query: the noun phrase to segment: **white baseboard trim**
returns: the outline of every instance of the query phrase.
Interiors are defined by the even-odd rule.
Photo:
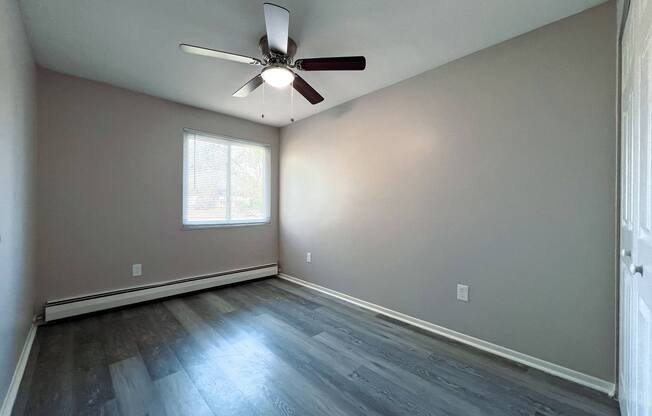
[[[14,405],[23,375],[27,365],[28,360],[37,329],[36,323],[33,323],[29,330],[22,350],[20,355],[7,392],[3,401],[2,406],[0,409],[0,416],[10,416]]]
[[[477,338],[392,310],[321,286],[280,272],[279,277],[286,280],[315,290],[351,303],[363,308],[376,312],[436,334],[513,361],[578,384],[607,394],[612,398],[615,393],[615,384],[535,357]]]
[[[123,306],[181,294],[264,277],[277,275],[278,269],[277,265],[267,265],[254,268],[217,273],[206,276],[199,276],[153,285],[134,287],[118,291],[95,294],[53,301],[49,301],[45,306],[45,322]]]

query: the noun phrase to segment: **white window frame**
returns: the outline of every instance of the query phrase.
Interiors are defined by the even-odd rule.
[[[220,135],[192,129],[184,128],[182,136],[183,146],[182,160],[183,158],[182,175],[182,229],[193,229],[212,228],[269,224],[271,219],[271,146],[266,143]],[[265,213],[264,218],[254,220],[250,219],[240,220],[216,220],[188,221],[186,213],[186,191],[188,184],[188,179],[186,173],[186,156],[188,148],[188,142],[193,139],[193,135],[196,135],[222,142],[230,142],[253,146],[261,147],[265,149],[264,183],[264,195]],[[227,216],[230,216],[231,195],[230,192],[230,146],[229,149],[227,167]]]

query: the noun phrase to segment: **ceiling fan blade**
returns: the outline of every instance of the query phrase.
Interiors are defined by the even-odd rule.
[[[206,48],[185,44],[180,44],[179,46],[182,51],[187,53],[222,59],[227,60],[254,65],[261,65],[262,63],[259,59],[217,50]]]
[[[364,70],[366,67],[366,60],[364,56],[351,56],[347,57],[335,57],[315,58],[299,59],[295,62],[295,66],[299,69],[306,71],[319,71],[342,70]]]
[[[293,88],[298,92],[312,104],[314,105],[324,100],[324,98],[300,76],[295,74],[295,78],[293,82]]]
[[[231,95],[234,97],[242,98],[247,96],[265,82],[260,74],[250,80],[239,89]]]
[[[271,51],[283,55],[287,54],[289,23],[289,11],[282,7],[269,3],[264,3],[264,11],[268,44]]]

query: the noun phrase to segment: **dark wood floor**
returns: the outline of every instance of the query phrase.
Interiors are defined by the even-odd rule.
[[[279,279],[268,279],[85,317],[40,327],[14,409],[13,415],[328,415],[515,415],[532,416],[569,415],[618,415],[615,403],[603,395],[428,334],[348,304]]]

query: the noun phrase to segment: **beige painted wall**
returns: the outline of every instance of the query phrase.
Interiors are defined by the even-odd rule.
[[[34,206],[36,143],[35,124],[36,99],[35,94],[35,69],[16,0],[0,0],[0,317],[0,402],[0,406],[6,393],[20,353],[24,344],[33,316],[34,234]]]
[[[286,273],[515,350],[607,380],[614,381],[614,240],[616,161],[615,99],[616,55],[616,6],[610,2],[345,104],[281,130],[280,213],[280,264]],[[470,303],[455,300],[456,283],[470,284]],[[307,251],[312,252],[312,264],[304,262]]]
[[[278,129],[186,106],[94,82],[39,69],[38,76],[39,96],[38,221],[38,281],[37,306],[47,300],[277,262]],[[272,144],[272,223],[263,225],[181,231],[182,177],[182,131],[184,127]],[[144,276],[139,278],[130,277],[132,263],[142,263]]]

